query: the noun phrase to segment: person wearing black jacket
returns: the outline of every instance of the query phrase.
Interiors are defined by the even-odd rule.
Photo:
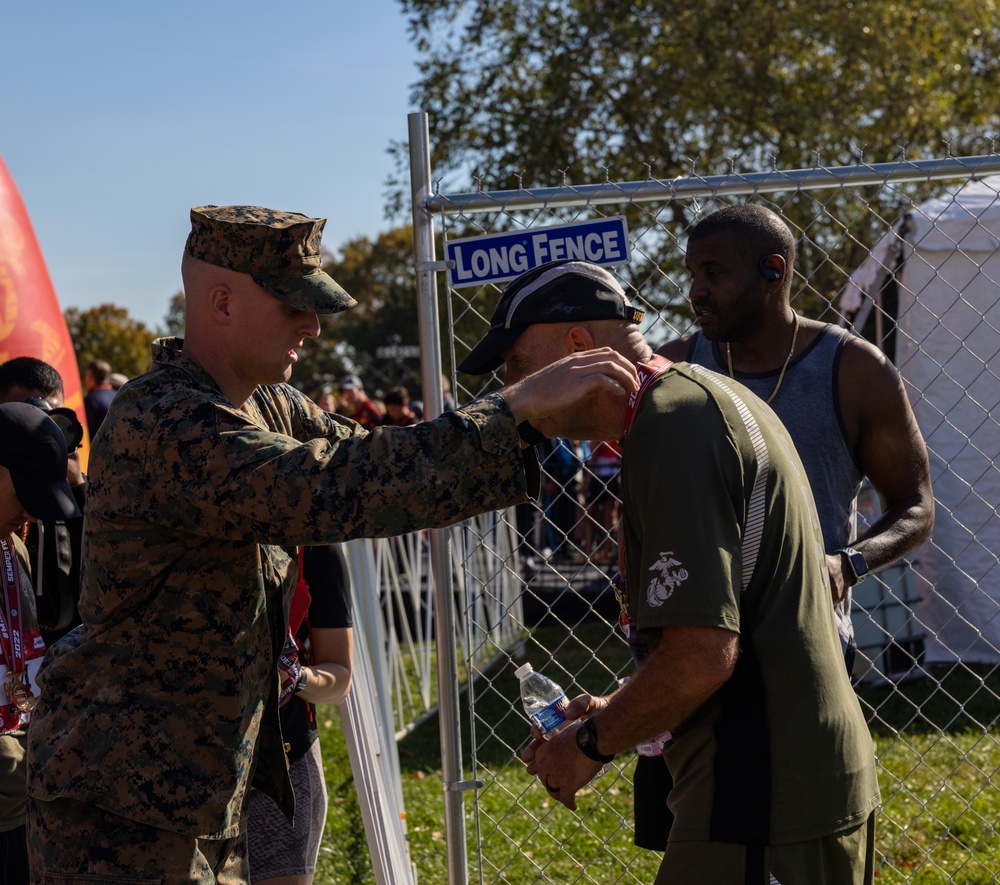
[[[47,647],[81,622],[78,610],[83,519],[86,503],[86,479],[82,471],[77,447],[82,428],[71,409],[65,408],[63,382],[57,370],[42,360],[29,356],[19,356],[0,364],[0,404],[11,402],[28,402],[48,412],[68,437],[66,446],[69,450],[67,480],[82,516],[65,520],[44,520],[31,523],[25,540],[34,577],[36,610],[43,639]],[[39,564],[38,549],[42,546],[43,555]]]

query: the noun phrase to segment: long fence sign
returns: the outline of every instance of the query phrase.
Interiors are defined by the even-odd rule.
[[[602,265],[618,265],[630,262],[630,242],[625,218],[621,215],[595,220],[452,240],[447,243],[450,283],[453,288],[476,286],[508,280],[547,262],[562,259],[579,259]]]

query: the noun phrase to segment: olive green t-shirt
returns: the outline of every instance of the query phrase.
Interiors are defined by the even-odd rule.
[[[740,634],[740,655],[732,678],[678,730],[664,755],[674,781],[668,803],[675,817],[670,840],[779,844],[810,839],[848,829],[867,817],[879,802],[872,739],[845,670],[837,636],[819,521],[806,476],[789,436],[770,408],[743,386],[702,368],[681,363],[665,374],[644,397],[623,451],[624,533],[629,614],[638,631],[638,644],[655,642],[661,627],[686,625],[722,628]]]

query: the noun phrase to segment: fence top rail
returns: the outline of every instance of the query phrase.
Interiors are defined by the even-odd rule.
[[[632,182],[605,182],[601,184],[445,194],[437,193],[426,197],[424,207],[427,212],[452,215],[499,210],[525,210],[613,203],[650,201],[821,189],[839,185],[861,186],[963,178],[1000,172],[1000,153],[982,155],[836,167],[818,167],[795,170],[771,170],[767,172],[648,180]]]

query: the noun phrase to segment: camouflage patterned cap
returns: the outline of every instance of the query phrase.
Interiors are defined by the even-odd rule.
[[[311,218],[301,214],[250,206],[201,206],[191,209],[192,228],[185,246],[186,253],[197,259],[238,272],[247,274],[268,293],[297,309],[322,314],[331,314],[356,306],[356,301],[321,268],[321,236],[326,220]]]

